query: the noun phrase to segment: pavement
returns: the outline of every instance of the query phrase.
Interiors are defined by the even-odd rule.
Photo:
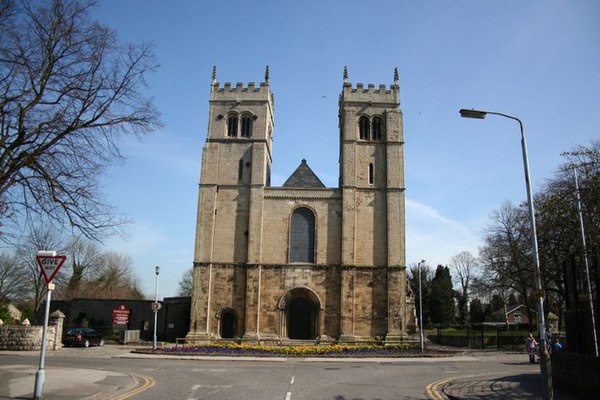
[[[54,367],[45,369],[45,384],[43,390],[43,398],[47,400],[122,400],[130,398],[154,386],[154,381],[151,377],[128,373],[121,373],[107,370]],[[486,373],[457,376],[431,383],[425,389],[426,395],[432,400],[517,399],[541,399],[541,389],[539,369],[532,365],[531,371],[515,373],[509,370],[497,372],[493,374]],[[32,399],[37,368],[30,365],[2,365],[2,354],[16,355],[21,354],[31,356],[32,352],[0,351],[0,399]],[[180,357],[131,353],[133,346],[108,345],[103,347],[86,349],[85,357],[152,358],[184,359],[191,358],[198,359],[198,356]],[[493,356],[499,353],[465,352],[452,357],[475,361],[480,357]],[[64,350],[47,352],[46,359],[56,356],[77,356],[84,353],[75,349],[62,349]],[[335,359],[342,362],[398,362],[398,359]],[[579,398],[572,394],[554,389],[554,400],[574,400]],[[418,361],[432,363],[441,360],[437,358],[423,358]],[[273,361],[284,361],[285,358],[278,357]],[[234,357],[221,357],[229,360]],[[215,357],[206,357],[213,361]],[[320,357],[321,362],[326,361]]]
[[[427,394],[431,399],[440,400],[459,400],[506,399],[508,400],[541,399],[541,384],[539,372],[521,373],[513,373],[506,371],[505,373],[481,374],[462,376],[437,382],[428,386]],[[580,398],[570,393],[555,389],[553,389],[553,400],[574,400]]]
[[[128,398],[128,395],[137,393],[142,388],[146,389],[151,386],[154,382],[151,378],[135,374],[123,373],[107,370],[58,367],[54,366],[48,367],[48,360],[54,357],[90,357],[109,358],[129,354],[136,347],[130,346],[109,345],[85,349],[73,348],[64,348],[58,351],[46,351],[46,358],[42,390],[43,398],[47,400],[115,400]],[[2,355],[13,355],[29,356],[36,355],[39,359],[39,351],[0,351],[0,399],[33,399],[36,377],[39,367],[38,361],[34,366],[29,360],[27,363],[6,365],[2,361]]]

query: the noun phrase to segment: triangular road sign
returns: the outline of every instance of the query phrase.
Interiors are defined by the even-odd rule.
[[[59,270],[66,260],[66,256],[36,256],[36,259],[39,266],[46,282],[46,283],[50,283]]]

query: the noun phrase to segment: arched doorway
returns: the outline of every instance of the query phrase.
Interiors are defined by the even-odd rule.
[[[311,303],[308,299],[301,297],[297,297],[290,301],[288,312],[288,325],[287,330],[289,339],[295,339],[306,340],[313,339],[315,335],[312,328],[314,326],[313,319]]]
[[[224,309],[220,315],[220,337],[228,339],[235,337],[237,321],[237,318],[234,311],[231,309]]]
[[[311,290],[307,288],[296,288],[291,290],[282,298],[280,303],[283,323],[282,330],[283,336],[289,339],[300,340],[313,340],[317,338],[319,330],[320,301],[317,295]]]

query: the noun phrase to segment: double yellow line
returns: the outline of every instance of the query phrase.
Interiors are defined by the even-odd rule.
[[[430,399],[435,400],[446,400],[446,397],[443,396],[438,388],[440,388],[445,384],[451,381],[456,379],[458,377],[452,377],[432,383],[426,386],[426,394]]]
[[[136,388],[126,393],[121,394],[114,397],[110,398],[110,400],[123,400],[128,399],[154,386],[155,380],[148,376],[130,373],[129,375],[132,376],[138,380],[143,382],[142,386]]]

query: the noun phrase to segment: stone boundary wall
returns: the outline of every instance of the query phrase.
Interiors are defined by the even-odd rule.
[[[22,350],[31,351],[40,350],[42,341],[43,331],[43,326],[19,325],[0,325],[0,350]],[[46,349],[51,350],[58,350],[62,348],[62,336],[64,315],[59,311],[55,311],[50,317],[46,338]]]
[[[598,377],[600,377],[600,357],[567,352],[565,351],[554,351],[551,355],[551,365],[553,386],[577,395],[584,399],[588,399],[597,398],[598,384]]]

